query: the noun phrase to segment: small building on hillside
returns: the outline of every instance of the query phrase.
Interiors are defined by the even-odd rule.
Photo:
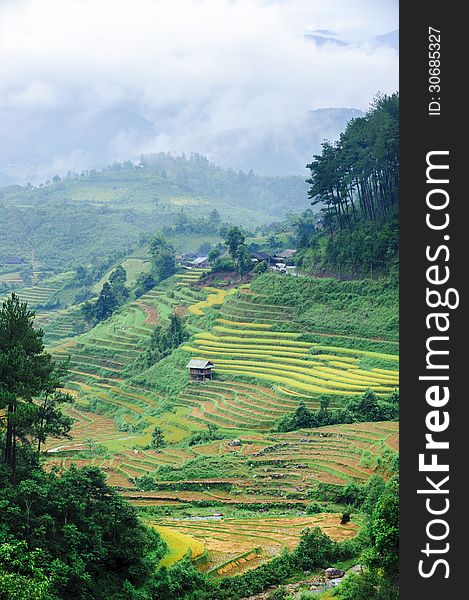
[[[264,261],[270,266],[273,260],[273,258],[270,254],[263,252],[252,252],[250,253],[252,261],[252,262],[257,263]]]
[[[294,249],[286,249],[278,254],[277,256],[282,259],[286,259],[289,260],[293,258],[296,252],[296,250]]]
[[[209,266],[209,263],[208,256],[199,256],[194,260],[190,262],[190,266],[194,268],[205,268]]]
[[[185,368],[189,368],[189,376],[192,381],[200,381],[211,380],[213,377],[212,370],[214,365],[211,361],[204,359],[191,359]]]
[[[188,266],[197,258],[197,255],[193,253],[183,253],[176,255],[176,260],[178,264]]]
[[[26,264],[26,261],[21,257],[15,257],[7,256],[9,257],[4,257],[2,261],[1,261],[4,265],[13,266],[18,266]]]

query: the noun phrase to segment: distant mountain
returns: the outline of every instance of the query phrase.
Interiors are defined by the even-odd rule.
[[[305,39],[314,43],[320,47],[329,44],[342,47],[355,44],[357,43],[348,41],[339,38],[332,32],[328,30],[315,30],[305,34]],[[372,37],[371,39],[367,39],[361,40],[365,43],[371,44],[373,46],[388,46],[399,52],[399,30],[395,30],[385,34]]]
[[[176,156],[166,153],[143,155],[139,165],[128,161],[111,165],[100,171],[93,170],[72,174],[62,179],[57,176],[48,184],[35,187],[12,185],[0,189],[0,205],[41,208],[77,204],[100,208],[105,207],[147,213],[167,214],[184,208],[199,216],[206,215],[207,211],[216,207],[227,221],[239,222],[247,226],[284,218],[288,210],[303,210],[308,205],[307,186],[303,176],[261,176],[252,172],[245,172],[222,168],[211,163],[204,155]]]
[[[255,128],[230,130],[200,141],[208,157],[221,166],[247,171],[251,169],[260,174],[268,175],[306,174],[305,166],[313,156],[321,151],[321,143],[326,139],[335,140],[345,128],[348,121],[362,115],[362,111],[352,108],[329,108],[313,110],[300,118],[280,123],[260,124]]]
[[[344,46],[348,45],[347,43],[330,35],[321,35],[310,33],[305,35],[304,37],[310,41],[314,41],[318,46],[322,46],[328,43],[339,46]]]
[[[127,158],[127,156],[119,156],[119,147],[146,144],[154,135],[154,124],[130,109],[118,108],[90,113],[82,112],[78,109],[30,110],[24,109],[8,108],[3,110],[0,116],[0,149],[0,184],[36,182],[49,178],[56,174],[63,175],[69,170],[77,170],[103,167],[117,158]]]
[[[390,32],[383,35],[376,36],[373,38],[374,42],[380,45],[387,45],[393,48],[399,53],[399,29],[394,31]]]
[[[320,149],[323,139],[336,139],[349,119],[360,115],[361,111],[351,108],[331,108],[314,110],[297,118],[273,123],[261,123],[248,129],[234,129],[207,135],[189,132],[181,138],[172,136],[170,131],[165,130],[167,119],[161,114],[155,123],[141,116],[131,106],[88,114],[80,112],[79,108],[32,111],[9,108],[0,113],[0,185],[31,182],[35,184],[58,175],[63,176],[69,171],[101,168],[110,163],[127,159],[138,160],[140,154],[154,147],[174,153],[202,153],[219,166],[267,175],[305,174],[304,166]]]

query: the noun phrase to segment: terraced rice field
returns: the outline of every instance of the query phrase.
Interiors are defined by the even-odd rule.
[[[194,429],[200,429],[201,425],[194,420],[186,421],[185,414],[190,410],[181,406],[176,414],[163,419],[146,414],[157,409],[163,399],[148,386],[136,386],[129,381],[125,370],[141,355],[156,324],[167,319],[175,307],[192,305],[200,297],[200,293],[187,288],[178,288],[170,294],[164,290],[152,290],[135,301],[127,304],[110,318],[83,335],[62,341],[69,331],[66,315],[46,327],[47,334],[46,341],[52,344],[55,358],[70,359],[70,375],[66,387],[78,394],[76,406],[86,408],[96,402],[115,418],[127,421],[130,430],[140,420],[145,418],[144,426],[139,428],[138,432],[128,436],[131,443],[150,443],[151,429],[157,424],[162,426],[168,441],[177,441],[186,436]],[[196,271],[195,276],[200,278],[200,273]]]
[[[47,447],[67,449],[83,449],[89,436],[115,450],[110,458],[101,459],[100,465],[107,475],[110,484],[127,491],[134,503],[141,505],[188,503],[195,501],[219,501],[230,504],[242,503],[267,504],[306,502],[308,489],[313,489],[320,483],[346,484],[352,482],[363,482],[376,471],[363,465],[364,453],[378,456],[384,447],[392,447],[397,437],[397,423],[371,423],[333,426],[284,434],[246,434],[240,436],[241,446],[233,446],[228,438],[187,448],[170,446],[159,450],[133,450],[125,447],[125,440],[135,441],[124,433],[118,432],[108,419],[82,412],[85,418],[92,418],[94,423],[77,423],[79,431],[72,442],[53,442]],[[166,481],[160,477],[158,492],[139,492],[135,490],[135,478],[154,473],[161,466],[183,468],[186,463],[197,458],[223,457],[231,454],[233,462],[225,476],[208,478],[203,475],[194,479],[183,478]],[[76,458],[61,458],[53,462],[66,469]]]
[[[214,380],[201,383],[192,383],[178,396],[177,403],[186,406],[192,407],[191,418],[203,424],[211,424],[228,429],[269,430],[277,420],[287,412],[293,412],[296,408],[301,397],[276,393],[270,388],[237,381]],[[319,404],[315,399],[303,398],[311,408],[318,408]]]
[[[398,355],[393,354],[304,341],[300,333],[293,331],[278,331],[273,328],[278,323],[288,323],[292,315],[291,307],[264,304],[253,294],[239,294],[233,298],[225,298],[217,325],[209,332],[198,333],[193,341],[184,347],[195,358],[206,358],[215,363],[216,371],[228,379],[237,375],[254,378],[265,384],[270,384],[284,395],[313,397],[319,394],[330,394],[340,396],[360,395],[370,388],[381,396],[392,392],[398,387]],[[366,361],[378,364],[383,363],[393,365],[393,368],[361,367]],[[204,308],[199,303],[188,309],[195,315]],[[213,306],[221,301],[221,296],[214,293],[212,302]]]
[[[353,520],[346,525],[340,525],[340,514],[323,513],[312,516],[288,517],[279,517],[265,516],[261,518],[249,518],[241,519],[219,518],[168,519],[160,521],[162,531],[172,530],[176,533],[183,532],[200,541],[209,553],[209,560],[203,568],[216,575],[231,575],[238,574],[261,563],[271,557],[279,554],[283,548],[292,549],[298,544],[302,530],[308,527],[312,528],[318,526],[334,540],[339,541],[352,538],[358,533],[359,525]]]
[[[203,289],[209,293],[207,299],[189,306],[189,313],[194,315],[201,316],[204,314],[204,309],[216,306],[221,306],[223,303],[226,297],[234,293],[234,290],[224,290],[207,286]]]
[[[36,315],[36,323],[45,331],[44,342],[48,347],[52,347],[68,338],[73,337],[77,335],[77,329],[84,328],[84,322],[79,310],[73,307],[66,310],[40,313]]]
[[[391,341],[381,343],[390,352],[374,351],[373,341],[323,331],[311,341],[296,330],[293,308],[265,303],[265,299],[250,292],[201,288],[202,269],[182,272],[117,311],[111,318],[86,333],[58,344],[53,350],[57,357],[71,357],[71,372],[65,388],[77,397],[74,406],[66,409],[75,421],[72,441],[49,441],[49,464],[65,470],[73,464],[95,464],[104,470],[108,482],[138,507],[174,508],[178,516],[194,512],[198,503],[205,507],[212,505],[216,511],[264,508],[291,512],[292,517],[266,515],[261,518],[163,518],[150,520],[167,542],[170,549],[162,564],[170,565],[190,553],[200,567],[215,576],[234,575],[253,567],[298,543],[301,529],[318,525],[335,540],[353,537],[361,525],[359,519],[341,527],[338,514],[301,515],[310,500],[308,493],[322,483],[345,485],[351,482],[363,483],[375,472],[388,476],[380,459],[387,452],[398,449],[398,424],[394,422],[348,424],[283,433],[272,431],[278,419],[295,410],[301,400],[311,409],[318,409],[322,393],[332,399],[331,408],[340,407],[343,399],[372,389],[384,397],[398,387],[398,358]],[[215,380],[190,384],[170,397],[158,393],[149,385],[132,382],[130,365],[142,354],[156,323],[165,323],[174,311],[188,311],[187,325],[193,337],[183,345],[193,358],[206,358],[215,363]],[[209,424],[217,426],[223,438],[189,447],[186,439],[195,431],[206,431]],[[147,449],[154,426],[162,427],[168,445],[158,450]],[[107,453],[93,455],[86,452],[90,438],[106,448]],[[156,482],[148,492],[136,481],[143,476],[153,476]],[[57,335],[66,334],[67,322],[56,322]],[[170,402],[173,411],[159,409]],[[206,322],[216,318],[208,332]],[[90,407],[104,414],[89,412]]]
[[[70,433],[72,440],[49,438],[42,448],[50,454],[58,452],[73,450],[81,451],[86,449],[88,440],[92,440],[97,443],[101,443],[121,438],[125,435],[117,429],[113,420],[98,414],[81,410],[74,406],[66,406],[63,410],[64,414],[74,419],[74,423]],[[76,392],[67,389],[63,391],[70,393],[73,396]]]
[[[178,273],[174,276],[177,280],[177,285],[182,286],[188,286],[191,284],[196,283],[207,273],[207,269],[195,268],[188,268],[182,273]]]
[[[35,286],[25,287],[20,289],[16,292],[17,294],[23,302],[28,302],[28,305],[33,306],[33,307],[38,304],[45,304],[53,299],[54,295],[63,287],[59,284],[54,284],[44,285],[40,284]]]
[[[17,272],[10,272],[8,273],[4,273],[0,274],[0,283],[4,283],[9,284],[11,285],[16,284],[16,285],[21,284],[22,280],[21,273]]]
[[[147,273],[150,271],[151,261],[138,258],[128,258],[121,263],[127,274],[127,285],[132,285],[136,280],[140,273]],[[109,281],[109,277],[115,267],[113,267],[92,287],[94,294],[99,294],[105,282]]]
[[[190,556],[194,560],[200,558],[205,553],[205,546],[203,542],[194,537],[174,528],[157,525],[150,522],[149,525],[153,527],[161,536],[168,546],[168,551],[161,561],[161,566],[169,566],[180,560],[186,556]]]

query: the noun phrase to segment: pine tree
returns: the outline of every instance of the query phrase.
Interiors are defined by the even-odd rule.
[[[5,430],[3,454],[5,462],[10,471],[12,482],[16,482],[17,452],[17,443],[30,444],[31,440],[37,440],[39,449],[41,444],[49,434],[61,436],[66,435],[71,426],[71,420],[63,416],[58,407],[59,403],[69,398],[60,392],[62,377],[64,373],[64,365],[59,365],[54,362],[50,354],[44,352],[43,331],[34,329],[34,313],[28,309],[27,303],[22,303],[17,295],[13,294],[4,303],[0,311],[0,410],[6,411],[3,421]]]

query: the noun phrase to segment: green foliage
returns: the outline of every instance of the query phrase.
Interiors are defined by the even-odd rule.
[[[368,562],[371,567],[382,569],[389,580],[397,582],[399,569],[399,483],[397,478],[389,481],[383,493],[380,497],[372,513],[369,528],[369,533],[371,541],[371,551]]]
[[[293,556],[298,566],[304,570],[312,570],[320,567],[324,567],[334,559],[337,551],[335,543],[318,527],[306,528],[302,533],[300,542],[293,552]]]
[[[9,186],[0,190],[0,220],[4,234],[0,239],[0,256],[23,256],[26,239],[35,251],[37,260],[58,272],[89,263],[94,258],[104,258],[125,248],[124,255],[128,253],[157,229],[175,226],[182,201],[186,204],[190,215],[201,212],[201,202],[208,217],[207,223],[213,231],[221,226],[217,219],[223,217],[244,225],[261,224],[280,218],[289,210],[302,209],[307,205],[306,193],[307,187],[302,176],[267,177],[225,169],[216,166],[199,154],[186,157],[160,153],[144,156],[138,166],[129,161],[112,165],[97,172],[70,173],[68,177],[37,186]]]
[[[219,248],[215,247],[216,248],[213,248],[209,251],[208,256],[209,263],[212,264],[219,258],[221,254],[221,250]]]
[[[29,550],[22,561],[10,562],[9,571],[27,576],[40,556],[41,573],[34,573],[34,581],[53,591],[51,597],[84,599],[93,598],[112,598],[119,593],[124,584],[137,588],[143,585],[153,574],[156,562],[165,552],[165,545],[156,533],[147,529],[140,523],[134,509],[105,484],[104,474],[96,468],[86,468],[79,470],[73,467],[59,477],[55,474],[36,470],[12,487],[1,473],[0,501],[3,508],[0,517],[0,529],[5,540],[9,540],[14,552]]]
[[[152,582],[149,587],[149,597],[152,600],[167,600],[165,599],[184,600],[190,598],[205,598],[204,591],[211,588],[215,588],[217,586],[211,583],[206,576],[195,569],[189,558],[177,562],[172,568],[161,568]],[[215,600],[216,596],[211,596]]]
[[[142,383],[151,386],[157,393],[161,393],[169,398],[174,397],[187,386],[188,380],[186,369],[186,365],[190,357],[189,353],[178,348],[157,363],[141,373],[133,375],[132,380],[136,383]]]
[[[217,258],[212,264],[211,273],[221,272],[234,272],[236,269],[236,264],[233,259],[226,257],[221,258]]]
[[[261,274],[267,272],[268,270],[268,265],[266,261],[260,261],[254,266],[253,271],[253,272],[257,274]]]
[[[114,311],[119,305],[116,293],[110,283],[105,282],[94,307],[94,317],[96,322],[99,322],[108,318],[112,315]]]
[[[58,407],[60,403],[70,400],[67,396],[59,391],[62,386],[62,378],[65,374],[64,366],[55,363],[50,354],[44,352],[43,332],[33,327],[34,313],[28,310],[27,303],[22,303],[16,295],[12,294],[3,304],[0,310],[0,410],[6,410],[5,425],[5,434],[3,440],[3,456],[14,482],[16,477],[17,455],[17,440],[28,445],[34,442],[40,446],[49,435],[66,436],[71,426],[71,420],[63,415]]]
[[[69,202],[63,197],[58,197],[56,202],[45,202],[43,198],[57,186],[53,185],[29,192],[23,187],[7,188],[12,203],[0,204],[0,221],[3,225],[2,230],[5,234],[0,239],[0,255],[23,255],[26,240],[34,247],[36,259],[44,265],[44,270],[59,273],[81,265],[97,264],[116,254],[123,256],[129,253],[138,243],[141,230],[151,231],[161,225],[161,217],[157,215],[147,215],[119,207],[98,207],[90,203],[77,204]]]
[[[316,411],[308,409],[303,401],[300,401],[297,408],[293,413],[284,415],[277,423],[277,432],[287,432],[305,428],[314,428],[337,424],[343,424],[357,422],[369,422],[397,420],[399,416],[398,393],[394,392],[390,397],[385,400],[380,399],[373,391],[368,390],[360,397],[347,400],[342,408],[334,410],[329,410],[330,398],[323,395],[319,396],[320,409]]]
[[[109,277],[109,281],[110,285],[116,289],[125,286],[127,279],[127,274],[124,268],[120,264],[112,272]]]
[[[42,566],[43,560],[43,555],[41,551],[36,549],[28,552],[27,542],[14,540],[7,542],[3,541],[0,545],[0,600],[56,600],[57,596],[51,588],[51,577],[47,576]]]
[[[181,318],[174,313],[170,315],[169,324],[166,328],[160,325],[156,325],[148,341],[147,346],[143,354],[139,357],[134,365],[134,368],[141,369],[145,369],[150,367],[160,361],[171,353],[173,349],[179,347],[182,343],[188,339],[189,335]]]
[[[378,96],[365,117],[352,119],[337,143],[323,142],[322,154],[314,156],[312,162],[306,166],[311,170],[311,177],[306,181],[311,185],[308,193],[313,205],[321,205],[321,219],[317,218],[310,210],[306,211],[293,223],[296,231],[298,253],[296,259],[298,265],[312,272],[335,272],[368,275],[373,277],[373,273],[393,273],[397,270],[398,254],[398,217],[399,147],[399,98],[397,93],[390,96]]]
[[[135,294],[136,298],[138,298],[154,287],[157,283],[154,277],[149,273],[140,273],[137,277],[136,281]]]
[[[222,433],[220,433],[219,428],[215,425],[209,423],[207,431],[199,431],[192,433],[188,440],[188,445],[190,446],[207,443],[211,441],[222,439],[224,437]]]
[[[150,253],[152,261],[152,273],[156,281],[160,282],[168,278],[176,272],[175,253],[173,246],[160,234],[158,234],[150,241]]]
[[[159,427],[155,427],[152,432],[151,447],[151,448],[156,449],[158,449],[166,446],[166,441],[165,439],[163,430]]]
[[[127,278],[127,273],[123,267],[120,265],[112,271],[109,277],[109,281],[104,283],[95,303],[85,302],[81,310],[83,318],[90,324],[96,324],[111,317],[115,310],[129,299],[129,292],[125,285]]]
[[[340,600],[398,600],[399,596],[399,589],[394,583],[382,577],[378,571],[366,569],[361,574],[352,574],[345,578],[338,588],[335,589],[333,595]]]
[[[237,271],[240,275],[244,275],[250,271],[253,267],[251,256],[244,243],[238,245],[236,256],[236,265]]]
[[[398,313],[399,299],[398,288],[394,283],[388,280],[373,281],[369,280],[343,281],[331,278],[287,277],[280,277],[274,273],[266,273],[255,278],[250,287],[256,293],[267,297],[266,304],[293,307],[292,320],[305,335],[305,341],[310,341],[311,332],[319,332],[341,334],[348,336],[361,336],[363,344],[369,343],[368,349],[373,349],[373,342],[369,338],[385,338],[389,340],[398,340]],[[344,339],[341,344],[349,343],[350,339]],[[316,336],[313,341],[319,342]]]
[[[233,260],[237,260],[239,247],[244,245],[245,241],[245,236],[242,232],[240,228],[236,226],[231,226],[228,230],[225,237],[225,243]]]
[[[362,484],[352,482],[344,486],[335,484],[319,483],[317,489],[310,491],[309,495],[312,499],[324,502],[330,502],[345,505],[359,509],[368,515],[370,515],[384,491],[385,487],[385,481],[380,475],[372,475],[366,483]]]
[[[373,484],[373,506],[370,505],[369,519],[367,530],[371,546],[364,552],[362,560],[366,568],[360,574],[348,576],[333,594],[341,600],[361,600],[365,598],[373,600],[397,600],[399,596],[398,578],[399,560],[399,486],[397,478],[390,480],[378,496],[376,484]]]
[[[371,109],[366,116],[350,121],[345,131],[334,145],[324,141],[322,154],[314,157],[313,161],[307,165],[311,172],[311,178],[307,181],[311,186],[308,193],[314,204],[325,203],[324,215],[328,221],[334,221],[342,228],[350,224],[356,217],[358,210],[367,220],[381,220],[397,202],[398,194],[399,151],[399,99],[398,94],[376,98]]]

